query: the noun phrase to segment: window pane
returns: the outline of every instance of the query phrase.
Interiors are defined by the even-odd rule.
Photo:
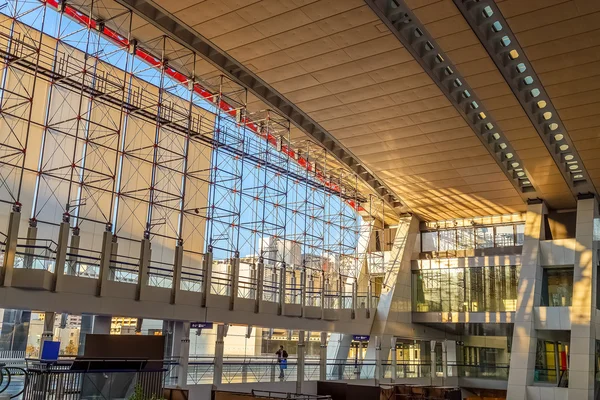
[[[495,241],[496,247],[503,247],[514,246],[514,237],[513,226],[512,225],[508,226],[496,226]]]
[[[522,246],[524,242],[524,235],[525,225],[523,224],[518,224],[520,225],[516,225],[516,245],[518,246]]]
[[[493,227],[482,227],[475,229],[476,241],[476,248],[488,248],[493,247]]]
[[[439,239],[440,243],[439,250],[440,251],[456,250],[456,230],[445,230],[443,231],[439,231]]]
[[[458,250],[466,250],[475,248],[474,232],[474,228],[464,228],[457,230],[457,241],[458,245],[457,246]]]
[[[436,232],[424,232],[421,234],[422,246],[422,251],[425,252],[438,251],[438,233]]]
[[[574,269],[571,267],[569,268],[545,268],[543,274],[542,301],[542,306],[559,307],[571,306],[572,302],[573,284],[573,273]]]

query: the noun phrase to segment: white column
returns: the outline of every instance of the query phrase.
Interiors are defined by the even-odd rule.
[[[395,384],[397,377],[397,361],[396,342],[396,338],[392,336],[390,345],[391,351],[391,382]]]
[[[239,254],[237,251],[233,260],[232,259],[232,264],[230,280],[231,284],[230,301],[230,310],[233,310],[235,306],[235,302],[238,296],[239,279],[240,269],[240,263]]]
[[[69,242],[69,232],[70,228],[69,217],[66,213],[63,217],[63,222],[59,226],[59,232],[56,251],[54,278],[54,286],[53,291],[61,291],[63,287],[63,279],[65,272],[66,255]]]
[[[112,253],[113,241],[113,236],[111,230],[111,225],[107,224],[103,233],[102,240],[102,245],[100,257],[100,261],[99,278],[97,282],[97,286],[96,293],[97,296],[102,296],[102,292],[106,282],[109,280],[110,272],[110,262]]]
[[[209,250],[204,256],[203,263],[203,273],[202,296],[202,304],[205,308],[207,303],[207,298],[211,291],[212,279],[212,270],[213,256],[212,251]]]
[[[335,379],[342,379],[343,373],[350,349],[352,341],[352,335],[336,333],[332,333],[329,338],[329,342],[327,346],[327,359],[330,360],[333,365],[327,366],[327,374]]]
[[[378,385],[380,380],[383,376],[382,369],[382,358],[381,360],[382,349],[381,338],[379,337],[375,337],[375,369],[374,376],[375,384]]]
[[[327,339],[327,332],[321,332],[320,343],[320,355],[319,362],[320,366],[319,375],[319,380],[323,381],[327,380],[327,355],[328,350]]]
[[[542,277],[543,271],[540,260],[539,242],[544,239],[544,215],[548,213],[545,205],[541,202],[533,204],[529,204],[527,209],[521,267],[517,293],[517,308],[515,314],[515,318],[508,384],[507,398],[518,400],[527,400],[527,386],[533,385],[537,344],[537,335],[534,325],[534,306],[539,306],[541,298]]]
[[[305,332],[301,330],[298,334],[297,353],[297,368],[296,389],[296,393],[303,393],[303,382],[305,378],[304,374],[305,370]]]
[[[224,345],[224,339],[226,336],[228,327],[225,325],[217,325],[217,336],[215,346],[214,372],[213,379],[213,385],[219,385],[222,383],[223,367]]]
[[[430,342],[430,355],[431,371],[431,375],[432,379],[436,378],[437,377],[436,372],[436,353],[435,351],[436,343],[435,339]]]
[[[43,352],[43,347],[44,349],[45,342],[53,341],[54,333],[54,328],[55,316],[56,316],[54,312],[45,312],[43,332],[41,336],[40,345],[40,359]]]
[[[183,241],[179,240],[175,250],[175,253],[173,269],[173,276],[171,292],[171,304],[176,304],[179,296],[181,283],[181,278],[183,259]]]
[[[150,262],[151,258],[151,243],[149,238],[145,238],[141,240],[140,248],[139,267],[138,271],[137,294],[137,300],[144,299],[145,295],[145,290],[148,286],[149,280],[149,274],[148,276]]]
[[[415,217],[407,217],[400,220],[395,235],[387,268],[384,285],[373,321],[371,332],[371,337],[379,336],[381,340],[383,354],[389,354],[392,336],[413,338],[414,334],[412,323],[411,272],[411,264],[412,252],[419,234],[419,220]],[[367,349],[366,359],[375,359],[375,343],[371,340]]]
[[[595,327],[597,266],[598,262],[598,243],[600,232],[600,222],[598,212],[598,204],[595,198],[579,199],[577,205],[576,238],[573,284],[573,297],[571,311],[571,332],[568,399],[593,399],[595,383],[595,342],[596,338]]]
[[[189,365],[190,334],[190,322],[176,322],[175,336],[180,340],[178,357],[178,363],[179,367],[177,385],[184,388],[187,384]]]
[[[458,377],[457,356],[457,348],[455,340],[447,340],[444,342],[445,348],[445,355],[446,359],[445,372],[446,376],[454,377]]]
[[[20,227],[21,208],[20,204],[13,205],[13,210],[10,214],[5,246],[5,250],[1,274],[2,286],[11,286],[12,281],[18,236],[19,227]]]

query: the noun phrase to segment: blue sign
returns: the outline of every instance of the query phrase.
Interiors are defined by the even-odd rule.
[[[58,360],[59,353],[60,347],[60,341],[44,341],[42,345],[41,359],[47,361],[54,361]]]
[[[353,335],[353,340],[356,341],[369,341],[370,337],[369,335]]]
[[[190,328],[193,329],[212,329],[213,327],[213,323],[211,322],[191,322],[190,324]]]

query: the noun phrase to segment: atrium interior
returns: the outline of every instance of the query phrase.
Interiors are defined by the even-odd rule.
[[[460,399],[561,400],[600,399],[600,208],[596,186],[600,184],[600,0],[0,0],[0,399],[203,399],[226,400],[281,398],[301,400]]]

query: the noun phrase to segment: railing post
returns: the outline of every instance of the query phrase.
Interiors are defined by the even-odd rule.
[[[287,275],[286,268],[286,264],[282,263],[280,274],[279,291],[280,295],[279,302],[280,306],[279,307],[279,315],[284,315],[285,313],[285,307],[286,285]]]
[[[352,284],[352,306],[351,304],[352,310],[351,315],[352,319],[356,318],[357,302],[357,287],[358,287],[356,278],[354,278]]]
[[[4,256],[1,275],[1,286],[11,286],[17,247],[19,227],[20,227],[21,207],[21,203],[15,203],[9,217],[9,221],[7,234],[4,252]]]
[[[391,347],[390,345],[391,353],[391,382],[395,384],[397,377],[397,361],[396,342],[396,338],[392,336],[391,341]]]
[[[72,233],[71,240],[69,248],[70,250],[70,255],[68,259],[68,263],[69,267],[68,274],[71,275],[79,276],[80,272],[80,269],[78,265],[78,258],[80,243],[80,227],[74,227]]]
[[[230,302],[229,306],[230,310],[234,310],[235,302],[238,296],[239,278],[239,271],[240,265],[239,252],[236,251],[234,259],[231,262],[231,271],[230,282],[231,286],[230,297]]]
[[[321,274],[321,282],[322,282],[320,295],[321,297],[321,319],[324,319],[325,315],[325,301],[326,297],[325,294],[328,289],[328,282],[325,281],[325,273],[322,269]]]
[[[203,271],[202,294],[202,306],[206,308],[207,302],[207,298],[211,291],[212,279],[212,263],[213,259],[212,248],[209,248],[208,252],[204,255],[203,264]]]
[[[296,393],[303,393],[303,382],[305,378],[304,374],[305,368],[305,331],[301,330],[298,332],[297,355],[297,368],[296,389]]]
[[[319,362],[320,366],[319,375],[319,379],[322,381],[326,381],[327,375],[327,332],[321,332],[320,341],[320,347]]]
[[[436,356],[435,351],[436,341],[432,339],[430,346],[431,372],[430,371],[431,376],[431,380],[432,379],[436,378]]]
[[[179,362],[178,360],[179,369],[177,378],[177,382],[178,386],[183,387],[187,386],[187,382],[189,367],[189,359],[190,337],[190,322],[182,322],[181,342],[179,352]]]
[[[151,258],[151,245],[149,237],[150,233],[146,231],[140,245],[140,252],[138,272],[137,293],[137,300],[140,300],[144,298],[145,290],[149,283],[149,266]]]
[[[54,280],[53,291],[61,291],[63,287],[63,278],[65,274],[65,269],[66,255],[69,242],[70,218],[68,213],[63,213],[63,220],[59,227],[59,232],[55,260]]]
[[[257,279],[256,304],[255,309],[257,313],[261,313],[261,307],[263,299],[264,283],[264,276],[265,272],[264,263],[262,256],[261,256],[257,265]]]
[[[338,309],[344,309],[343,300],[344,300],[344,296],[345,282],[343,282],[343,276],[344,275],[338,274],[338,283],[337,287],[338,295],[337,294],[338,300]]]
[[[256,263],[253,263],[250,268],[250,283],[249,281],[250,286],[249,291],[249,299],[253,299],[256,300],[257,288],[257,276]]]
[[[367,318],[369,318],[371,317],[372,299],[372,283],[370,279],[369,279],[368,283],[367,294],[367,311],[366,309]]]
[[[219,385],[222,383],[223,367],[224,343],[224,339],[227,335],[228,325],[217,325],[217,336],[215,346],[214,372],[213,379],[213,385]]]
[[[304,308],[305,310],[306,300],[306,285],[307,281],[306,276],[306,268],[303,264],[301,272],[300,298],[301,306],[301,315],[303,316],[305,315]]]
[[[110,264],[112,253],[113,241],[112,228],[110,224],[107,224],[103,233],[102,241],[102,245],[100,257],[100,261],[99,276],[97,284],[96,296],[102,296],[103,288],[105,287],[105,283],[109,280],[110,270]]]
[[[171,304],[176,304],[180,293],[183,258],[183,240],[179,239],[175,250],[173,270],[172,284],[171,293]]]
[[[33,248],[36,244],[38,230],[37,225],[37,220],[33,219],[30,219],[27,234],[25,254],[23,264],[23,268],[29,269],[33,268],[34,248]]]

